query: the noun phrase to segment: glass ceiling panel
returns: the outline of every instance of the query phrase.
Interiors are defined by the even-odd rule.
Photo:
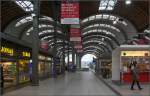
[[[26,17],[22,19],[16,23],[15,27],[17,27],[25,23],[32,21],[34,19],[30,16]]]
[[[40,23],[39,28],[53,28],[53,26],[51,25],[41,24]],[[28,35],[30,35],[30,32],[33,31],[33,27],[32,27],[28,29],[26,33]]]
[[[16,4],[21,7],[24,11],[28,12],[32,12],[33,10],[33,4],[31,2],[26,0],[21,0],[23,1],[15,1]]]
[[[118,32],[119,32],[121,31],[117,28],[111,25],[105,24],[95,24],[88,26],[83,29],[84,30],[89,29],[87,28],[98,27],[105,27],[113,29],[117,31]]]
[[[115,37],[117,36],[109,31],[100,29],[93,29],[95,30],[90,30],[83,33],[82,34],[83,36],[91,33],[96,33],[100,32],[104,33],[108,35],[110,35],[114,37]]]
[[[51,33],[55,31],[53,30],[44,30],[46,31],[42,31],[38,34],[41,35],[48,33]]]
[[[106,45],[103,41],[97,40],[90,40],[83,42],[83,45],[90,43],[94,43],[93,42],[101,44]]]
[[[42,38],[41,39],[41,40],[45,40],[46,39],[54,37],[52,36],[46,36]]]
[[[16,23],[15,27],[17,27],[30,21],[34,21],[33,20],[32,16],[27,16],[29,17],[26,17],[20,20]],[[48,20],[49,22],[49,20],[52,21],[53,21],[50,17],[44,16],[39,19],[41,20],[41,18],[44,20]],[[52,25],[48,24],[47,25],[47,26],[52,27],[54,27]],[[47,24],[42,24],[45,25]]]
[[[115,5],[117,2],[117,0],[102,0],[100,1],[99,10],[113,10]]]
[[[126,26],[127,26],[127,23],[123,20],[124,21],[119,21],[120,18],[113,15],[103,14],[99,14],[97,15],[91,16],[82,20],[81,23],[84,23],[95,19],[105,19],[112,21],[112,22],[117,21],[117,23],[120,23]],[[90,19],[91,17],[92,19]],[[93,19],[93,18],[94,18],[94,19]]]
[[[93,48],[93,50],[97,49],[103,51],[103,49],[99,47],[95,46],[86,46],[88,47],[83,47],[84,50],[91,48]]]
[[[96,37],[99,38],[99,36],[103,38],[105,38],[111,40],[111,38],[101,35],[93,35],[84,37],[85,38],[94,37],[92,38]]]
[[[43,17],[39,19],[41,20],[45,20],[54,21],[51,17],[43,16]]]
[[[96,55],[100,54],[98,51],[94,50],[83,50],[84,53],[89,53],[98,54]]]

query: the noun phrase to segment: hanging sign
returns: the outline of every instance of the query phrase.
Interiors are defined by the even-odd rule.
[[[39,43],[41,43],[40,46],[42,49],[48,50],[49,45],[48,47],[48,41],[43,40]]]
[[[81,41],[81,37],[80,28],[71,28],[70,31],[70,41]]]
[[[83,52],[82,48],[81,50],[77,50],[78,53],[82,53]]]
[[[77,42],[75,43],[74,44],[74,48],[77,49],[82,49],[82,43],[81,42]]]
[[[81,49],[82,47],[82,45],[75,45],[74,48],[77,49]]]
[[[61,1],[61,24],[79,24],[79,3],[77,2],[67,2],[63,1],[62,3]]]
[[[70,37],[81,37],[80,29],[78,28],[71,28],[70,31]]]
[[[70,41],[81,41],[81,37],[72,37],[71,36]]]

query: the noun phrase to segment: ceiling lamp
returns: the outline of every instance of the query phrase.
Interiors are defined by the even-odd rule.
[[[130,5],[131,4],[131,0],[126,0],[125,3],[126,5]]]

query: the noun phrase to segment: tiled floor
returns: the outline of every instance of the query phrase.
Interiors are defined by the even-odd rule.
[[[142,86],[143,90],[138,90],[138,86],[137,88],[136,83],[134,87],[135,87],[135,90],[130,90],[130,85],[128,84],[124,85],[126,84],[122,85],[120,85],[112,83],[111,80],[109,80],[105,79],[105,83],[106,82],[118,92],[123,96],[150,96],[150,83],[146,84],[141,84],[141,88]]]
[[[53,78],[43,81],[40,82],[40,86],[32,87],[34,86],[28,86],[12,92],[10,92],[4,95],[5,96],[118,96],[104,84],[91,72],[90,71],[88,72],[84,72],[68,73],[63,77],[61,77],[54,79]]]

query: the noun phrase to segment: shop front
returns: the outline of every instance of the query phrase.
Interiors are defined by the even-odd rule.
[[[47,78],[51,76],[52,68],[52,58],[50,56],[46,56],[42,54],[39,54],[38,59],[39,57],[38,71],[39,69],[39,78],[42,79]]]
[[[30,49],[24,47],[19,45],[14,44],[11,42],[5,41],[7,40],[2,40],[1,48],[0,49],[1,59],[0,63],[2,67],[3,72],[2,76],[3,74],[3,80],[4,78],[3,84],[4,82],[4,88],[8,88],[25,82],[29,82],[30,80],[29,67],[31,55],[30,57]]]
[[[120,83],[124,84],[128,83],[127,84],[132,82],[132,76],[130,67],[129,67],[133,58],[135,60],[137,61],[137,67],[138,75],[140,83],[149,83],[150,81],[150,45],[120,45],[122,46],[118,47],[114,50],[113,49],[112,56],[112,78],[111,78],[114,83]]]
[[[121,76],[121,81],[124,83],[131,83],[132,79],[131,72],[129,67],[131,62],[133,58],[137,61],[137,67],[139,79],[140,82],[150,82],[150,52],[148,51],[121,51],[121,64],[120,62],[121,66],[121,71],[122,69]]]

